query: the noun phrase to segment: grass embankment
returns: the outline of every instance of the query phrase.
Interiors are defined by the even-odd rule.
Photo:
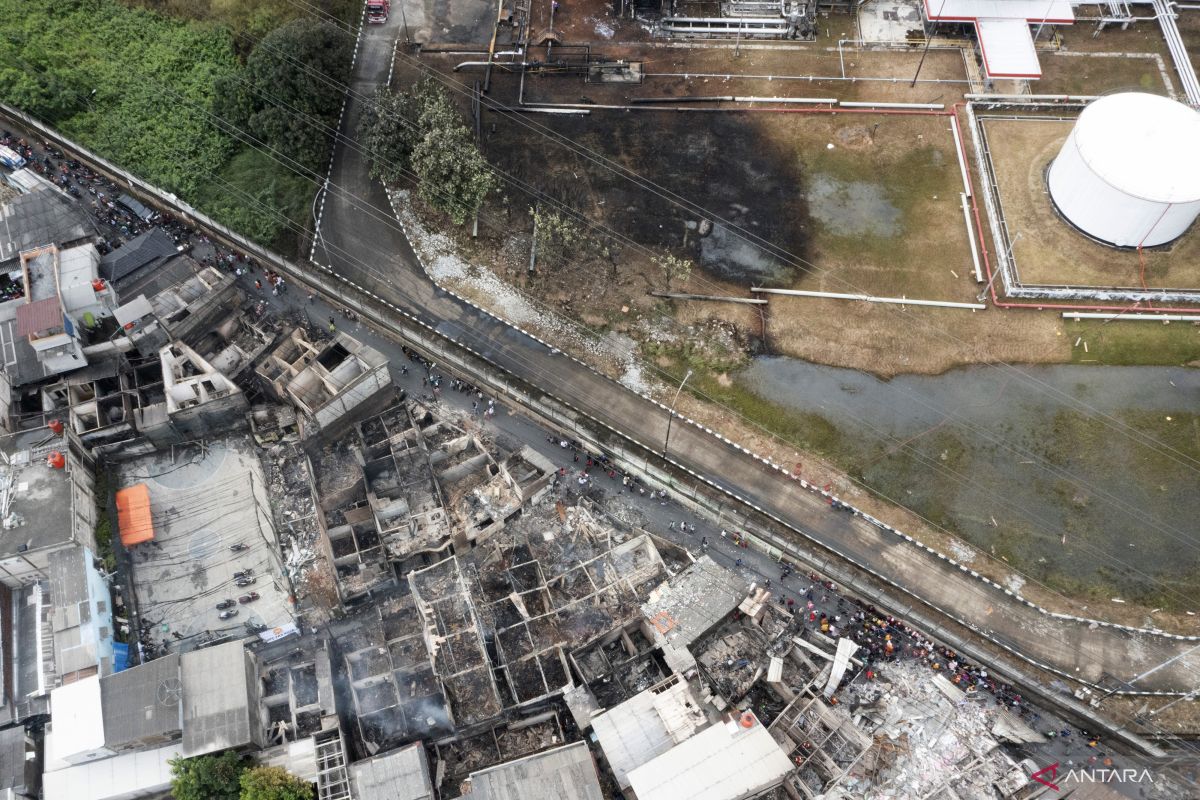
[[[1110,323],[1068,323],[1066,329],[1073,345],[1076,339],[1081,339],[1080,345],[1072,348],[1072,363],[1122,366],[1137,365],[1179,366],[1200,363],[1200,326],[1187,323],[1158,324],[1153,322],[1114,322]],[[1082,342],[1087,342],[1086,352]]]
[[[0,95],[7,102],[39,118],[71,138],[257,240],[294,254],[298,236],[281,214],[302,226],[307,224],[307,205],[316,189],[285,166],[242,144],[222,126],[232,114],[229,102],[219,102],[220,85],[233,86],[247,73],[244,59],[260,38],[306,11],[284,0],[246,2],[161,0],[64,2],[55,0],[0,0],[6,35],[0,41]],[[348,0],[322,0],[319,9],[357,20],[356,5]],[[301,123],[275,122],[278,127]]]

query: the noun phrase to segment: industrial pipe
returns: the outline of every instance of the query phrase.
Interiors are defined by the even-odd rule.
[[[1061,318],[1079,321],[1085,319],[1092,319],[1110,321],[1133,320],[1169,322],[1173,321],[1192,322],[1200,322],[1200,315],[1184,314],[1162,314],[1136,313],[1112,314],[1089,312],[1068,312],[1064,311]]]
[[[775,289],[769,288],[751,287],[751,292],[829,299],[837,299],[856,300],[876,303],[906,305],[911,305],[980,310],[986,309],[986,305],[979,303],[964,303],[958,302],[872,296],[863,294],[855,294],[802,290]]]

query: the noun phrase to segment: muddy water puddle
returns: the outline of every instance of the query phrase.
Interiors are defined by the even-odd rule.
[[[1200,370],[1183,368],[1058,366],[962,368],[939,376],[901,376],[886,382],[864,373],[774,356],[758,358],[737,377],[750,391],[796,411],[821,415],[838,429],[836,461],[872,487],[1045,582],[1068,591],[1089,589],[1108,597],[1143,598],[1159,604],[1196,609],[1200,595],[1200,489]]]
[[[845,181],[832,176],[818,173],[809,176],[806,194],[810,215],[834,234],[843,236],[864,235],[887,237],[900,233],[902,212],[888,199],[886,187],[878,183],[862,181]]]

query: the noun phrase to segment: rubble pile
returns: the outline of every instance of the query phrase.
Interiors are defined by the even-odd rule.
[[[889,665],[878,681],[850,685],[843,691],[841,702],[849,707],[857,723],[873,734],[876,743],[830,797],[861,798],[872,800],[930,796],[952,781],[956,793],[963,797],[994,797],[991,786],[1011,771],[1013,765],[990,732],[1004,712],[989,696],[965,693],[923,665],[900,662]]]

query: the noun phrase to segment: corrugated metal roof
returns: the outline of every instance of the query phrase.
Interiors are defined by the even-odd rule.
[[[677,677],[676,682],[647,689],[592,720],[593,730],[621,789],[629,788],[629,773],[687,738],[707,724],[707,719],[699,704],[691,694],[688,684]]]
[[[590,751],[585,742],[577,742],[470,774],[472,791],[464,797],[468,800],[604,800]]]
[[[433,793],[427,758],[422,743],[416,743],[402,749],[352,764],[350,768],[351,779],[355,797],[359,800],[431,800]]]
[[[16,312],[17,332],[18,336],[30,336],[49,329],[63,327],[63,316],[58,297],[48,297],[41,300],[21,305]]]
[[[748,729],[737,723],[717,723],[629,773],[631,789],[640,800],[676,800],[683,797],[692,800],[732,800],[753,796],[778,784],[792,768],[791,761],[763,725],[751,713],[752,725]]]
[[[176,246],[169,234],[159,228],[152,228],[105,255],[101,261],[101,274],[107,280],[114,283],[149,265],[157,266],[167,259],[177,254]]]
[[[0,206],[0,262],[17,258],[20,252],[48,244],[66,245],[96,235],[96,231],[85,211],[75,202],[53,190],[41,189],[22,195]]]
[[[87,570],[86,560],[89,556],[88,551],[82,547],[61,549],[50,554],[48,563],[50,576],[51,598],[52,602],[59,607],[76,604],[88,601]]]
[[[181,669],[184,711],[184,749],[189,757],[246,745],[255,741],[251,724],[251,714],[257,717],[258,709],[252,698],[247,671],[246,656],[242,642],[238,640],[185,653],[181,658]]]
[[[182,732],[182,683],[180,677],[180,655],[174,653],[105,677],[100,681],[103,705],[105,745],[111,748],[118,748],[143,741],[150,741]]]
[[[23,787],[28,786],[30,762],[26,758],[26,732],[24,726],[18,726],[0,731],[0,790]]]

